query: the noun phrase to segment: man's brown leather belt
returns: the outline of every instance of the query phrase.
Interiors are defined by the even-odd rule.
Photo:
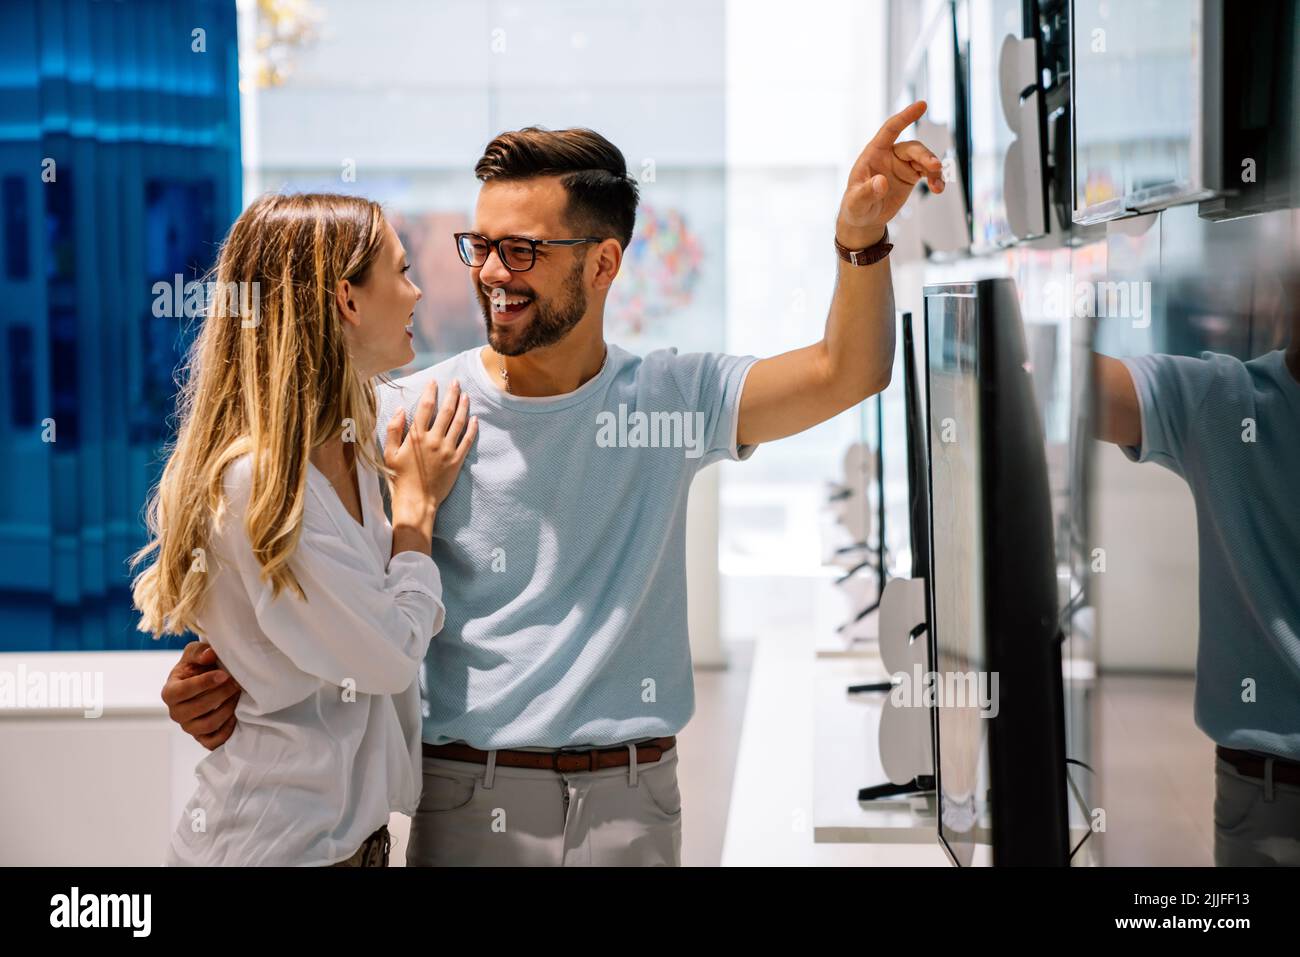
[[[1265,757],[1255,753],[1216,746],[1216,754],[1243,775],[1263,780],[1265,775]],[[1300,763],[1274,756],[1272,774],[1275,783],[1300,785]]]
[[[561,773],[571,773],[629,766],[629,750],[627,746],[608,748],[572,750],[564,749],[546,752],[511,750],[497,750],[495,764],[499,767],[516,767],[549,770]],[[423,756],[450,760],[486,764],[489,753],[461,743],[434,745],[422,743]],[[669,750],[675,746],[675,735],[650,740],[636,744],[638,766],[656,762]]]

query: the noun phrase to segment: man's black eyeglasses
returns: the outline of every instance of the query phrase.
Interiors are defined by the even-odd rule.
[[[466,265],[475,268],[483,266],[486,262],[491,249],[495,248],[502,263],[512,272],[520,272],[530,270],[536,262],[536,246],[572,246],[603,241],[594,237],[547,240],[513,236],[492,240],[473,232],[454,233],[459,256]]]

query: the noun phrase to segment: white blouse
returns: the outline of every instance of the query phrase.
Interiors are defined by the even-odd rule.
[[[228,507],[208,549],[207,572],[212,578],[198,622],[225,668],[244,689],[235,711],[237,724],[230,738],[196,765],[197,787],[173,835],[167,865],[327,865],[347,858],[396,811],[414,814],[422,785],[418,672],[430,640],[442,627],[445,615],[439,571],[428,554],[406,551],[390,558],[392,529],[384,513],[378,474],[357,460],[363,525],[352,517],[323,473],[309,463],[301,536],[289,564],[308,599],[304,602],[288,589],[273,600],[242,526],[250,493],[251,459],[248,455],[229,465],[223,478]]]

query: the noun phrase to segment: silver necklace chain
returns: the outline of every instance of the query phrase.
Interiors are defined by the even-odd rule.
[[[507,369],[503,358],[499,358],[500,370],[500,375],[502,379],[504,389],[507,393],[511,393]],[[607,360],[607,347],[605,351],[605,356],[602,362],[602,369],[605,360]]]

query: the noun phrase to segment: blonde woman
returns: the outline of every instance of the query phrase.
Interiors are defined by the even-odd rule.
[[[438,504],[447,496],[478,430],[456,382],[439,407],[435,386],[423,392],[409,426],[402,409],[387,423],[382,457],[376,441],[374,378],[413,359],[411,317],[422,292],[408,279],[405,250],[376,203],[339,195],[270,195],[255,201],[235,222],[217,260],[215,296],[192,353],[190,373],[180,396],[178,436],[149,509],[151,541],[134,559],[157,555],[133,585],[142,630],[156,635],[195,632],[205,638],[241,688],[234,734],[196,766],[198,785],[172,837],[169,865],[386,865],[389,813],[416,811],[421,779],[417,673],[430,641],[444,623],[440,575],[428,552]],[[380,483],[389,482],[392,522],[385,517]]]

